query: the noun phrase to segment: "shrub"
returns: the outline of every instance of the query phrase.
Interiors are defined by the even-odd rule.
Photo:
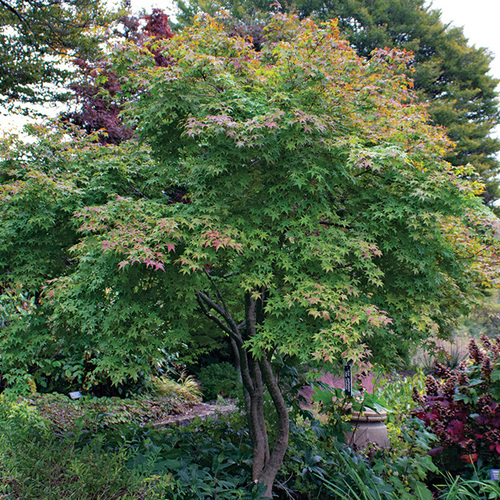
[[[404,376],[394,373],[377,378],[373,390],[377,403],[386,409],[387,415],[387,424],[389,432],[396,434],[410,415],[411,410],[416,409],[418,405],[413,398],[414,390],[421,392],[425,386],[425,377],[422,372],[418,372],[412,376]]]
[[[440,445],[434,452],[444,452],[441,458],[446,461],[448,468],[457,469],[457,464],[477,461],[480,456],[485,463],[498,463],[500,456],[500,346],[498,339],[492,340],[483,335],[479,344],[474,339],[469,342],[469,355],[457,368],[452,370],[441,364],[436,364],[434,376],[427,376],[425,393],[423,397],[417,394],[414,396],[421,406],[414,412],[439,439]]]
[[[428,477],[438,471],[429,453],[437,438],[425,428],[425,424],[411,415],[412,410],[416,409],[418,405],[412,397],[414,389],[420,392],[424,389],[425,376],[420,372],[410,377],[394,374],[380,378],[375,385],[374,391],[378,403],[387,409],[387,425],[391,448],[387,450],[378,450],[372,454],[373,468],[387,483],[392,485],[398,493],[398,498],[402,500],[412,499],[416,496],[421,500],[433,498],[426,484]]]
[[[240,381],[238,372],[234,366],[227,362],[223,362],[210,365],[201,369],[198,375],[205,400],[214,400],[219,395],[232,398],[237,398],[241,397],[242,391],[242,385]]]

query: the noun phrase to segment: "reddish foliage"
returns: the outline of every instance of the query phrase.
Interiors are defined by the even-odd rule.
[[[143,32],[148,38],[142,40],[143,45],[154,55],[155,65],[161,67],[166,67],[172,64],[172,59],[167,57],[163,56],[163,51],[164,47],[163,42],[173,37],[174,35],[170,28],[167,15],[161,9],[154,9],[151,15],[143,16],[147,23],[143,28]]]
[[[470,340],[468,357],[455,369],[450,369],[440,364],[435,366],[435,376],[428,376],[426,383],[426,391],[424,397],[418,395],[414,396],[421,406],[414,412],[438,438],[443,448],[455,449],[459,457],[468,463],[475,462],[480,455],[487,460],[500,460],[500,342],[496,339],[492,340],[483,335],[479,346],[474,340]]]
[[[122,122],[119,115],[122,109],[123,103],[122,87],[118,76],[112,69],[110,63],[105,59],[93,63],[79,59],[73,62],[80,70],[82,81],[69,86],[75,92],[80,107],[79,111],[65,114],[62,120],[67,120],[83,128],[89,133],[100,131],[99,139],[102,144],[118,144],[133,137],[134,131]],[[123,18],[122,22],[125,29],[123,36],[146,48],[153,55],[156,66],[164,67],[172,64],[171,59],[163,56],[164,42],[174,36],[169,26],[167,15],[158,9],[154,9],[151,15],[147,15],[142,18],[146,23],[141,30],[141,19],[130,17]]]
[[[76,94],[77,100],[81,105],[80,111],[64,115],[63,119],[68,120],[84,129],[89,133],[96,131],[102,131],[99,137],[101,142],[107,144],[116,144],[129,139],[133,136],[133,132],[130,128],[123,124],[119,117],[122,105],[118,96],[121,89],[118,77],[109,67],[107,63],[103,62],[93,65],[83,60],[79,59],[74,62],[79,67],[84,79],[83,83],[69,85]]]

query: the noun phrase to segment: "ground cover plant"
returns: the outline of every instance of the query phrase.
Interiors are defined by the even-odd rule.
[[[178,389],[174,394],[173,390],[169,394],[137,396],[133,398],[121,398],[93,397],[85,396],[74,401],[70,401],[68,396],[56,393],[50,394],[37,394],[23,398],[24,403],[31,406],[44,418],[60,432],[68,432],[78,427],[90,431],[108,427],[115,423],[128,422],[138,425],[162,422],[168,416],[183,413],[201,400],[194,390],[190,395],[186,389],[182,392]]]
[[[373,353],[380,363],[393,364],[414,342],[450,331],[457,315],[473,307],[497,278],[497,221],[476,197],[482,188],[466,179],[472,171],[446,163],[442,157],[450,145],[442,131],[433,128],[411,90],[412,83],[401,72],[410,56],[397,50],[377,50],[369,60],[362,59],[341,39],[335,21],[320,25],[281,14],[268,19],[265,43],[257,49],[250,40],[233,35],[231,18],[224,14],[219,18],[200,17],[194,25],[176,35],[155,36],[150,45],[124,44],[111,58],[109,68],[116,72],[121,100],[136,137],[113,145],[69,127],[37,130],[37,143],[29,147],[12,139],[4,141],[0,191],[2,296],[13,298],[1,303],[6,316],[0,334],[0,369],[7,384],[28,387],[141,390],[157,373],[166,353],[191,342],[190,332],[210,322],[226,334],[243,382],[245,410],[252,451],[251,480],[264,486],[269,497],[289,444],[290,424],[281,373],[294,364],[320,368],[350,361],[362,366]]]

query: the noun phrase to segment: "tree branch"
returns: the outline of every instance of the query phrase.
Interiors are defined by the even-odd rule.
[[[29,27],[29,25],[25,18],[18,12],[18,10],[13,7],[7,2],[3,0],[0,0],[0,5],[2,5],[9,11],[13,14],[24,24]]]
[[[214,310],[217,304],[213,303],[206,295],[199,291],[196,295],[199,304],[201,308],[204,315],[214,322],[233,339],[238,343],[238,342],[242,343],[237,331],[235,332],[228,326],[217,316],[211,313],[209,309],[206,306],[205,301],[211,301],[211,306]],[[204,297],[201,296],[204,295]]]
[[[204,271],[210,282],[218,298],[221,302],[224,309],[227,314],[229,314],[229,311],[224,299],[220,291],[216,285],[213,279],[208,270],[209,269],[205,269]]]

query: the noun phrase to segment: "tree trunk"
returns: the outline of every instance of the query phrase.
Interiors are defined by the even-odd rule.
[[[288,410],[276,377],[272,370],[271,362],[266,358],[263,358],[260,363],[264,381],[274,404],[278,419],[277,427],[277,435],[272,452],[268,461],[262,472],[260,479],[267,487],[266,496],[272,497],[272,489],[277,472],[283,463],[289,440],[289,417]]]
[[[253,389],[249,392],[245,384],[245,403],[248,419],[249,430],[253,448],[253,456],[252,477],[255,482],[263,482],[266,486],[266,497],[272,497],[272,489],[276,475],[283,462],[288,443],[289,433],[289,417],[287,408],[269,359],[264,357],[257,362],[250,353],[245,352],[245,357],[253,368],[249,370],[253,383]],[[277,437],[271,453],[268,440],[268,434],[265,422],[264,405],[264,385],[266,386],[272,399],[277,415]],[[248,377],[242,374],[243,379]]]
[[[250,405],[246,408],[250,435],[252,440],[253,453],[252,478],[254,481],[258,481],[262,472],[268,461],[270,455],[268,437],[265,421],[264,410],[264,394],[262,378],[259,365],[253,360],[249,360],[252,366],[251,375],[254,382],[254,388],[248,399]]]
[[[196,296],[204,314],[230,335],[232,348],[236,347],[238,362],[244,389],[245,407],[248,419],[249,431],[253,449],[252,481],[265,484],[267,497],[272,497],[272,490],[276,475],[283,462],[288,443],[289,433],[289,414],[277,378],[273,372],[271,361],[272,353],[263,352],[258,357],[251,353],[245,346],[245,341],[254,337],[257,331],[258,325],[264,321],[264,313],[265,291],[257,300],[247,292],[245,296],[245,321],[237,325],[218,291],[217,295],[223,304],[216,303],[207,293],[199,291]],[[264,387],[266,387],[272,399],[277,415],[277,437],[272,450],[270,449],[264,411]]]
[[[272,489],[276,475],[283,462],[284,456],[288,445],[289,429],[289,417],[285,402],[270,361],[271,355],[265,353],[258,359],[245,350],[244,354],[251,368],[249,374],[253,381],[253,392],[249,393],[247,412],[249,420],[250,435],[252,439],[254,455],[253,468],[253,480],[264,483],[266,487],[266,497],[272,497]],[[264,321],[264,312],[265,292],[262,292],[258,301],[251,297],[250,293],[246,294],[245,302],[246,308],[246,330],[249,338],[254,337],[258,325]],[[264,385],[266,386],[274,404],[278,418],[277,437],[272,452],[270,450],[264,412]]]

